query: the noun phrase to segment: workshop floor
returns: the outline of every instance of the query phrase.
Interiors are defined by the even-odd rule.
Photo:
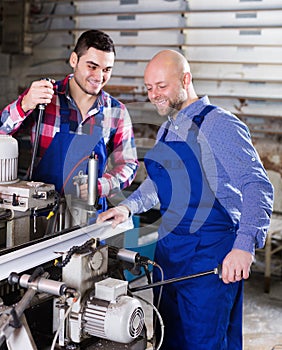
[[[269,294],[264,293],[263,275],[260,273],[252,273],[249,280],[245,281],[244,308],[244,323],[243,327],[244,339],[244,350],[282,350],[282,282],[281,278],[273,277],[271,283],[271,288]],[[152,326],[151,315],[151,311],[145,304],[147,326],[149,331]],[[140,296],[147,300],[151,299],[151,290],[146,290],[142,292],[138,292]],[[143,283],[142,279],[133,283],[137,285]],[[147,350],[151,349],[152,347],[148,346]]]
[[[272,277],[270,292],[269,294],[264,293],[263,274],[253,273],[250,278],[245,283],[244,319],[244,350],[278,350],[282,349],[282,279],[277,277]]]

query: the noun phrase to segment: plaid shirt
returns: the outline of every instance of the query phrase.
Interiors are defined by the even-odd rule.
[[[98,191],[100,196],[109,196],[129,186],[135,177],[138,166],[137,154],[134,139],[132,124],[128,111],[124,105],[103,90],[83,121],[79,110],[74,101],[69,94],[69,81],[74,75],[70,74],[65,79],[54,84],[54,94],[51,103],[46,106],[40,132],[38,151],[39,159],[40,160],[51,143],[56,133],[60,131],[61,121],[61,115],[64,111],[60,103],[59,94],[63,94],[68,107],[67,112],[71,132],[91,134],[95,125],[95,115],[101,111],[104,116],[102,133],[108,154],[108,163],[103,177],[98,179]],[[21,107],[21,101],[28,90],[26,90],[17,100],[5,107],[1,114],[0,125],[0,134],[13,134],[17,131],[28,116],[30,116],[27,120],[31,125],[31,140],[34,141],[36,126],[36,118],[37,112],[30,111],[26,114]]]

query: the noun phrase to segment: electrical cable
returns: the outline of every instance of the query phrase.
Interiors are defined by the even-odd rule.
[[[149,263],[155,267],[159,269],[161,276],[160,282],[164,281],[164,273],[162,267],[154,261],[148,260],[147,259],[147,263]],[[160,305],[161,298],[162,296],[163,286],[160,286],[159,292],[156,304],[156,307],[154,304],[153,307],[154,309],[158,310]],[[157,321],[156,317],[155,319],[154,317],[153,328],[153,338],[156,331]],[[149,284],[149,282],[148,275],[147,277],[149,286],[151,284],[151,280]],[[161,321],[160,324],[161,328],[162,328]],[[132,296],[133,295],[131,291],[130,290]],[[159,311],[156,312],[156,313],[158,312],[159,315]],[[146,273],[146,268],[145,271]],[[163,331],[162,329],[160,330]],[[134,296],[135,298],[135,295]]]
[[[154,262],[154,266],[158,268],[160,271],[161,277],[161,281],[164,281],[164,274],[163,270],[161,266]],[[163,286],[161,286],[159,292],[158,300],[156,304],[156,307],[159,308],[162,294]]]
[[[162,296],[163,288],[163,286],[161,286],[159,290],[158,298],[156,302],[156,308],[159,309]],[[159,269],[161,275],[161,279],[159,280],[163,281],[164,279],[164,274],[163,270],[161,266],[155,262],[154,261],[154,266]],[[156,334],[157,321],[156,317],[154,320],[153,327],[153,334]]]
[[[39,22],[36,23],[33,18],[34,23],[31,23],[35,25],[40,25],[43,23],[49,22],[47,24],[47,28],[45,33],[41,39],[36,42],[33,41],[32,43],[32,47],[34,47],[42,43],[47,37],[49,33],[49,29],[50,29],[53,22],[53,19],[48,17],[51,15],[55,14],[57,6],[59,2],[60,1],[56,1],[54,5],[49,14],[49,15],[47,13],[47,16],[43,14],[43,16],[41,20],[40,18],[41,23]],[[32,17],[31,18],[32,20]]]
[[[144,265],[143,268],[144,268],[145,274],[147,278],[148,284],[151,284],[152,283],[151,274],[149,270],[147,265]]]
[[[90,157],[89,156],[89,155],[82,157],[73,167],[70,171],[64,182],[62,187],[61,192],[62,193],[67,184],[74,172],[80,165],[81,164]]]
[[[147,304],[152,307],[158,317],[161,329],[161,337],[158,345],[156,346],[158,347],[154,347],[154,350],[159,350],[163,342],[164,334],[164,325],[163,320],[161,316],[161,315],[158,310],[152,303],[145,299],[139,296],[135,295],[132,296],[135,298],[137,298],[141,300]]]
[[[53,216],[55,215],[59,208],[60,202],[60,196],[57,191],[56,193],[55,191],[54,198],[55,203],[53,207],[46,218],[48,220]]]
[[[58,328],[54,336],[52,344],[50,350],[54,350],[55,348],[57,339],[66,319],[68,316],[72,308],[72,307],[77,300],[78,298],[76,297],[75,299],[74,297],[66,312],[63,319],[61,320]]]

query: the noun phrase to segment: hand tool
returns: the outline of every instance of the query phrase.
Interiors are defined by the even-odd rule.
[[[195,274],[179,277],[172,278],[167,280],[164,280],[149,284],[129,289],[131,290],[129,291],[134,292],[148,289],[161,286],[168,284],[182,281],[207,275],[213,274],[217,274],[220,279],[222,276],[222,266],[219,264],[217,267],[211,270]]]

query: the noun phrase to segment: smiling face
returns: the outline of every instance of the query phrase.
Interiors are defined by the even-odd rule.
[[[97,96],[109,80],[111,76],[113,66],[115,57],[114,52],[106,52],[98,50],[94,48],[90,47],[83,55],[78,58],[78,56],[74,51],[71,55],[70,60],[70,64],[73,69],[74,76],[74,80],[77,86],[86,94],[94,96]]]
[[[178,111],[182,109],[187,99],[187,91],[185,87],[185,74],[177,65],[173,60],[161,56],[152,59],[146,68],[144,76],[144,82],[147,89],[148,97],[151,103],[156,107],[159,114],[163,116],[174,116]]]

